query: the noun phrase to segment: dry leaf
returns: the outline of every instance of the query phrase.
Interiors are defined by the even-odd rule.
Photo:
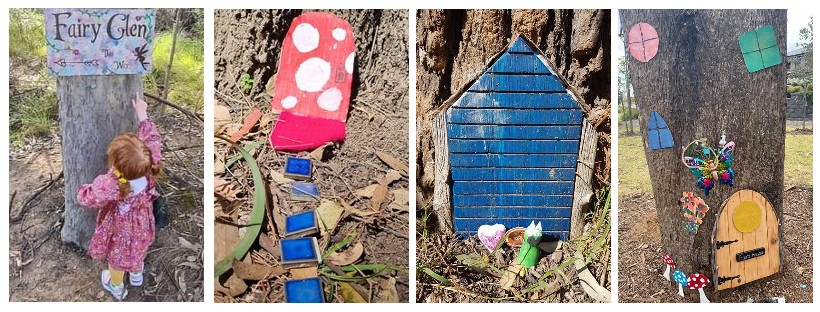
[[[409,211],[409,195],[407,189],[398,189],[390,191],[393,196],[393,199],[388,208],[393,210],[402,211]]]
[[[218,134],[222,133],[226,125],[232,122],[232,119],[230,115],[229,109],[227,106],[219,105],[214,105],[214,134]]]
[[[231,274],[225,282],[224,286],[228,288],[228,293],[231,297],[235,297],[245,293],[248,287],[246,283],[241,279],[232,274]]]
[[[255,105],[245,118],[241,128],[237,131],[232,133],[230,138],[232,142],[236,142],[249,133],[251,129],[255,126],[261,117],[262,113]]]
[[[271,178],[276,184],[281,185],[291,185],[289,184],[295,180],[286,177],[281,173],[277,171],[271,171]]]
[[[361,210],[352,206],[348,203],[342,199],[341,203],[345,209],[345,211],[352,215],[356,215],[365,218],[372,215],[378,214],[379,212]]]
[[[316,212],[320,221],[320,228],[322,233],[330,233],[334,229],[335,229],[342,216],[344,209],[336,203],[332,201],[327,200],[323,200],[319,207],[316,210]]]
[[[375,189],[373,196],[371,199],[371,207],[373,211],[381,211],[384,206],[389,202],[389,191],[386,185],[379,184]]]
[[[373,197],[373,196],[375,189],[380,185],[378,184],[373,184],[361,189],[356,191],[355,195],[366,198],[370,198]]]
[[[238,242],[239,240],[239,231],[237,227],[219,222],[214,222],[214,260],[217,262],[228,256]]]
[[[219,277],[215,277],[214,280],[214,291],[216,291],[226,295],[230,295],[230,290],[222,285],[219,281]]]
[[[185,239],[183,237],[179,236],[178,239],[179,244],[183,247],[194,250],[198,249],[196,246],[189,242]]]
[[[214,160],[214,175],[220,175],[224,174],[226,170],[224,161],[220,157]]]
[[[335,252],[325,259],[326,261],[339,266],[349,265],[355,262],[360,258],[361,258],[364,252],[364,247],[361,242],[357,242],[357,243],[353,245],[342,251]]]
[[[233,271],[235,276],[244,280],[249,280],[256,281],[269,279],[284,274],[286,271],[282,268],[278,266],[272,267],[260,264],[247,263],[233,259],[232,265]]]
[[[345,303],[367,303],[363,296],[356,291],[349,283],[343,282],[339,282],[339,288],[342,298]]]
[[[385,176],[380,179],[378,183],[382,185],[387,186],[393,182],[400,179],[402,175],[398,172],[398,171],[390,169],[385,175]]]
[[[318,276],[318,267],[314,266],[310,266],[310,267],[290,269],[290,278],[293,279],[300,279],[316,277]]]
[[[220,196],[227,200],[233,201],[237,199],[236,194],[240,191],[234,188],[236,187],[229,182],[220,178],[214,177],[214,188],[215,194]]]
[[[499,280],[499,283],[502,289],[509,291],[512,289],[518,275],[522,268],[521,264],[515,262],[515,264],[507,267],[504,271],[502,275]]]
[[[264,113],[260,119],[259,124],[260,129],[262,129],[266,128],[267,125],[272,122],[273,118],[273,117],[271,114],[267,113],[265,115]]]
[[[392,168],[398,171],[407,178],[409,170],[408,165],[389,154],[380,151],[376,151],[375,154],[385,163]]]
[[[279,257],[280,252],[278,248],[276,248],[276,244],[269,234],[261,233],[260,234],[258,238],[258,242],[261,247],[270,253],[275,257]]]
[[[396,279],[392,277],[387,278],[389,279],[384,279],[380,280],[378,284],[380,289],[379,293],[375,298],[375,302],[380,303],[398,303],[399,299],[395,285]]]
[[[333,144],[332,142],[328,142],[310,152],[308,157],[316,161],[321,161],[324,153],[325,149]]]
[[[276,79],[278,72],[272,75],[268,80],[265,87],[266,93],[272,97],[275,96]]]
[[[233,133],[237,131],[242,128],[242,124],[238,123],[229,123],[224,126],[224,133]]]

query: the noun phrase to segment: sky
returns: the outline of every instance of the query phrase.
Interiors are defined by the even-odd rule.
[[[787,45],[786,52],[797,49],[797,44],[801,42],[799,39],[799,31],[808,24],[810,16],[807,11],[791,10],[787,10]],[[617,48],[612,52],[616,60],[624,55],[624,49],[623,42],[619,40],[616,40]],[[619,15],[617,14],[617,10],[613,10],[613,17],[615,20],[616,25],[620,25],[619,19]]]

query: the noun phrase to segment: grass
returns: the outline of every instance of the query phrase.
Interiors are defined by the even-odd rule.
[[[10,140],[12,144],[18,147],[22,146],[26,138],[48,135],[56,128],[57,112],[57,99],[56,92],[52,89],[33,89],[14,98],[10,103]]]
[[[13,59],[19,59],[28,60],[45,58],[46,54],[44,20],[42,13],[40,9],[23,9],[13,8],[9,10],[9,57]]]
[[[637,193],[651,194],[652,190],[647,163],[642,145],[643,143],[640,136],[618,136],[618,178],[619,196],[627,195]]]
[[[640,193],[647,194],[652,194],[651,182],[649,177],[648,168],[640,136],[620,136],[618,141],[619,153],[618,158],[619,196],[626,196]],[[787,134],[785,145],[785,165],[784,184],[789,185],[812,186],[812,163],[813,159],[812,144],[812,135],[800,134]]]
[[[172,102],[190,107],[198,111],[202,111],[204,104],[204,56],[203,52],[204,46],[202,40],[191,38],[180,32],[177,39],[170,80],[171,87],[167,98]],[[162,32],[156,35],[154,44],[152,73],[145,76],[145,88],[150,92],[158,94],[164,79],[170,57],[172,38],[172,32]]]

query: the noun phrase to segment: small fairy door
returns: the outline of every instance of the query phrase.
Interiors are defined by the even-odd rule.
[[[769,276],[780,271],[781,264],[780,259],[779,221],[772,206],[762,194],[751,190],[740,190],[726,200],[717,215],[716,228],[713,235],[715,263],[715,285],[717,290],[732,288]]]

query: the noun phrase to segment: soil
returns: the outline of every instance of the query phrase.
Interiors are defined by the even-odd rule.
[[[619,267],[619,302],[692,302],[677,295],[677,288],[665,281],[662,276],[664,269],[659,258],[660,250],[660,234],[654,204],[654,199],[645,195],[637,195],[619,199]],[[813,286],[812,278],[813,274],[812,189],[795,187],[785,190],[782,226],[783,236],[781,251],[785,256],[782,271],[769,277],[739,287],[712,293],[708,299],[713,302],[746,302],[750,300],[757,302],[763,302],[775,297],[785,297],[786,302],[812,302]]]
[[[319,237],[320,250],[338,243],[348,234],[358,230],[357,242],[364,244],[364,256],[355,263],[364,264],[377,263],[395,266],[403,269],[385,271],[357,284],[370,291],[366,299],[375,298],[386,291],[379,283],[394,277],[399,302],[408,302],[409,203],[407,198],[408,180],[406,174],[389,185],[391,204],[372,216],[361,216],[351,212],[351,208],[370,212],[372,204],[368,197],[354,194],[375,183],[393,168],[378,158],[374,152],[379,151],[392,155],[407,167],[409,154],[408,141],[408,12],[400,10],[335,10],[327,11],[348,20],[356,36],[356,67],[344,143],[328,147],[312,156],[306,152],[295,154],[274,152],[266,143],[276,117],[271,111],[271,96],[266,91],[266,83],[274,77],[277,70],[281,44],[293,18],[301,14],[301,10],[215,10],[215,52],[216,104],[229,107],[231,121],[224,133],[231,134],[254,106],[264,112],[261,122],[240,140],[240,145],[256,142],[261,146],[251,150],[269,190],[268,213],[262,231],[276,247],[267,249],[255,244],[243,261],[277,268],[281,265],[277,251],[281,228],[276,218],[317,208],[318,203],[305,203],[290,199],[290,183],[277,183],[273,173],[282,173],[286,156],[313,157],[313,176],[310,182],[317,185],[322,200],[331,200],[347,206],[341,220],[330,237]],[[252,178],[245,161],[239,161],[214,174],[225,181],[235,190],[236,199],[222,197],[218,190],[215,211],[221,225],[244,224],[252,207]],[[246,281],[249,290],[231,294],[226,283],[230,271],[215,283],[215,302],[281,302],[283,298],[283,283],[290,273],[266,278],[260,281]],[[239,154],[222,140],[216,139],[215,161],[223,162]],[[336,282],[322,274],[326,295]],[[241,77],[246,74],[253,78],[253,85],[243,87]],[[216,247],[215,263],[221,260],[226,250]],[[333,301],[343,301],[336,286]],[[224,240],[237,240],[235,233]],[[224,234],[214,233],[217,240]]]
[[[63,171],[59,137],[55,136],[30,141],[23,147],[10,150],[9,184],[11,197],[10,218],[9,281],[10,301],[115,301],[100,285],[100,271],[108,266],[103,262],[93,261],[79,246],[61,243],[60,234],[64,210],[63,179],[57,179]],[[203,159],[202,138],[202,125],[175,111],[158,112],[159,107],[153,107],[150,112],[163,136],[164,163],[166,174],[159,178],[160,187],[168,199],[168,226],[157,230],[156,239],[145,260],[145,279],[142,288],[129,287],[127,301],[204,301],[202,251],[203,231],[202,178],[203,172],[202,163],[193,160]],[[30,200],[30,205],[22,212],[21,207]],[[45,188],[38,196],[33,196],[40,188]]]

